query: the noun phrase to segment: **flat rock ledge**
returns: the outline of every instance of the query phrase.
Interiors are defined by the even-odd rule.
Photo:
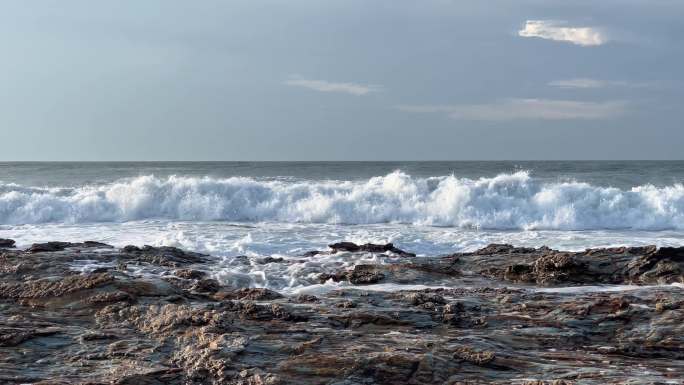
[[[380,262],[341,270],[322,270],[312,275],[312,283],[339,282],[339,290],[289,295],[268,289],[225,286],[213,276],[213,257],[170,247],[129,246],[119,249],[97,242],[46,242],[17,251],[12,240],[1,239],[0,244],[0,384],[250,384],[324,384],[347,385],[384,384],[680,384],[684,379],[684,248],[628,247],[566,252],[545,248],[522,248],[509,245],[491,245],[476,252],[420,257],[391,245],[357,245],[346,241],[331,245],[329,251],[305,253],[305,262],[325,254],[376,253]],[[302,264],[301,256],[260,260],[256,264]],[[396,291],[371,290],[376,284],[396,284]],[[426,285],[420,290],[399,290],[402,285]],[[88,270],[76,269],[83,260],[96,267]]]

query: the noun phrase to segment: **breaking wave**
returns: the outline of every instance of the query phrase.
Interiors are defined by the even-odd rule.
[[[624,190],[578,182],[548,183],[534,178],[524,171],[489,178],[471,179],[449,176],[426,178],[415,178],[399,171],[361,181],[267,181],[241,177],[221,179],[172,176],[167,178],[147,176],[121,180],[107,185],[90,185],[73,188],[45,188],[0,183],[0,224],[120,222],[150,219],[249,222],[325,223],[363,224],[382,223],[398,223],[490,229],[547,229],[570,230],[609,229],[635,229],[652,230],[684,228],[684,186],[680,184],[662,187],[646,185]]]

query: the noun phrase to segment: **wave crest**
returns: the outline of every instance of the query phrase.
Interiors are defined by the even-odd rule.
[[[426,178],[415,178],[398,171],[363,181],[310,181],[304,182],[264,181],[243,177],[221,179],[172,176],[164,179],[151,176],[143,176],[100,186],[91,185],[74,188],[49,188],[29,187],[12,184],[0,184],[0,224],[19,224],[55,222],[76,223],[101,222],[119,222],[148,219],[254,222],[265,221],[300,223],[344,223],[348,224],[399,223],[491,229],[547,229],[570,230],[597,229],[684,229],[684,186],[680,184],[662,187],[647,185],[626,190],[594,186],[581,182],[543,183],[523,171],[489,178],[471,179],[449,176]]]

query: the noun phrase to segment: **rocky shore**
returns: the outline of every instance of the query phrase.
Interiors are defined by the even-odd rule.
[[[48,242],[17,251],[12,240],[0,239],[0,384],[359,384],[684,384],[684,248],[629,247],[566,252],[494,244],[475,252],[422,258],[391,245],[337,243],[322,251],[312,251],[289,259],[265,258],[259,264],[289,264],[333,254],[348,258],[357,253],[376,253],[378,263],[311,272],[312,284],[340,282],[338,289],[317,293],[286,294],[266,289],[226,286],[213,277],[213,257],[170,247],[130,246],[119,249],[97,242]]]

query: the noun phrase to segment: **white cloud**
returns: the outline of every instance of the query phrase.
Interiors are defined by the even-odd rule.
[[[354,83],[332,82],[321,80],[314,80],[299,78],[292,78],[285,81],[284,84],[290,86],[301,87],[321,92],[344,93],[358,96],[380,91],[381,87],[374,85],[369,85]]]
[[[574,79],[558,80],[549,82],[548,85],[553,87],[564,88],[601,88],[605,87],[610,83],[606,81],[587,78],[576,78]]]
[[[412,105],[397,106],[398,110],[417,113],[444,113],[453,119],[462,120],[493,121],[522,120],[562,120],[583,119],[587,120],[612,118],[622,115],[625,111],[625,103],[620,101],[596,102],[586,102],[562,100],[534,99],[508,99],[496,103],[463,105]]]
[[[587,78],[576,78],[574,79],[556,80],[548,83],[549,86],[568,89],[585,89],[594,88],[617,87],[642,88],[655,87],[654,83],[635,83],[623,81],[610,81]]]
[[[606,43],[608,38],[603,31],[593,27],[577,27],[567,26],[565,22],[546,20],[528,20],[522,30],[518,31],[518,35],[522,37],[535,37],[557,41],[568,42],[578,45],[585,46],[598,46]]]

